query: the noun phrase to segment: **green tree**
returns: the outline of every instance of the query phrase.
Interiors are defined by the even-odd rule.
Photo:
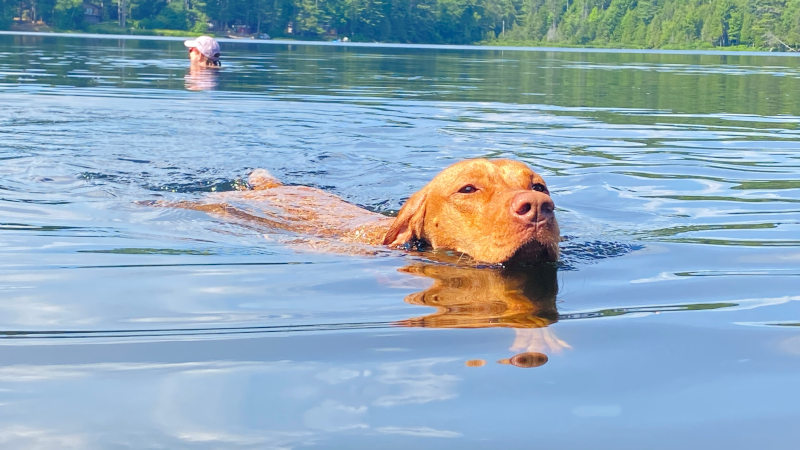
[[[188,20],[189,18],[185,2],[173,1],[166,4],[151,21],[149,28],[175,29],[184,30],[190,28]]]
[[[788,0],[786,3],[786,7],[781,16],[783,34],[785,37],[785,41],[792,45],[796,51],[800,46],[800,0]]]
[[[438,7],[438,0],[393,0],[391,4],[389,18],[394,39],[400,42],[420,43],[433,42],[442,42],[441,30],[438,25],[441,19]]]
[[[128,9],[128,19],[133,21],[137,28],[153,28],[152,23],[155,18],[167,4],[166,0],[126,0],[126,4]]]
[[[77,30],[81,29],[83,25],[83,19],[84,13],[83,4],[83,0],[57,0],[54,7],[53,19],[56,26],[62,29]]]
[[[753,0],[752,5],[754,18],[752,28],[755,41],[755,45],[761,47],[774,48],[780,45],[776,32],[778,32],[781,13],[785,7],[785,0]]]
[[[387,16],[385,8],[391,5],[385,4],[383,0],[343,0],[345,4],[344,11],[348,19],[347,24],[347,34],[363,40],[379,40],[384,30],[390,26],[387,20]]]
[[[296,10],[294,18],[295,30],[295,34],[306,37],[315,37],[324,34],[328,24],[329,18],[324,10],[320,8],[319,0],[298,0],[295,6]]]
[[[117,5],[121,2],[125,5],[124,12],[135,26],[142,28],[166,28],[204,32],[223,32],[233,25],[246,25],[251,32],[282,36],[291,25],[294,34],[311,40],[336,35],[369,41],[448,43],[473,43],[488,39],[524,41],[534,44],[565,44],[623,46],[658,48],[664,47],[749,45],[758,48],[788,49],[800,46],[800,0],[113,0],[102,3],[105,19],[117,19]],[[0,29],[11,26],[11,18],[18,14],[30,20],[40,19],[59,28],[76,30],[84,27],[82,0],[0,0]]]
[[[730,12],[730,18],[728,22],[728,41],[726,45],[739,45],[745,42],[743,38],[744,27],[745,9],[740,0]]]
[[[7,29],[12,24],[14,13],[14,6],[17,2],[10,0],[0,0],[0,29]]]

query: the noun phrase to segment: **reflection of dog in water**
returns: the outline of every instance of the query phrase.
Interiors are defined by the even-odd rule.
[[[516,269],[478,268],[428,263],[419,263],[403,268],[404,272],[433,279],[435,283],[427,290],[409,295],[405,300],[409,303],[437,308],[434,313],[397,322],[400,326],[440,328],[469,328],[506,327],[515,329],[515,339],[510,349],[518,354],[498,362],[523,367],[537,367],[547,362],[547,353],[558,352],[570,346],[555,336],[548,326],[558,320],[556,305],[557,283],[556,267],[551,264]],[[471,367],[485,364],[481,359],[467,362]]]

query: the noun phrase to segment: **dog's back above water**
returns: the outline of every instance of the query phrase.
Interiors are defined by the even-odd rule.
[[[535,263],[556,260],[558,256],[559,229],[554,213],[554,205],[545,181],[524,163],[508,160],[472,159],[453,164],[442,171],[420,190],[412,195],[393,219],[346,202],[337,196],[312,187],[284,185],[264,170],[255,170],[249,177],[250,190],[211,194],[201,201],[171,203],[167,205],[199,210],[269,228],[286,230],[315,239],[319,238],[346,244],[384,245],[394,248],[446,249],[469,256],[477,262],[491,264],[515,262]]]

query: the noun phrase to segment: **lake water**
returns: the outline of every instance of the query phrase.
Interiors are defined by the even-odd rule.
[[[0,446],[12,448],[542,448],[553,449],[796,448],[800,403],[800,59],[793,55],[334,45],[222,40],[223,69],[214,75],[190,73],[181,39],[1,34],[0,51]],[[210,192],[233,189],[254,168],[264,167],[286,182],[320,187],[370,209],[390,214],[445,165],[470,157],[513,158],[527,162],[549,181],[564,239],[560,265],[516,272],[442,264],[397,251],[361,256],[304,252],[286,245],[281,236],[193,211],[147,207],[139,201],[198,199]]]

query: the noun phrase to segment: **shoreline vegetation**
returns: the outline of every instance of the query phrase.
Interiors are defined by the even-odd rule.
[[[800,48],[800,0],[324,0],[207,0],[111,0],[0,0],[0,30],[48,32],[180,36],[213,35],[217,37],[399,43],[616,49],[763,51],[795,52]]]

